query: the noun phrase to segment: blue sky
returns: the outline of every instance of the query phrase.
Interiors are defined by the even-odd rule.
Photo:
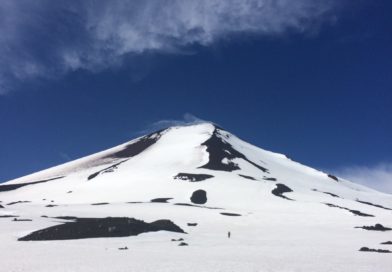
[[[392,192],[392,4],[388,1],[283,0],[279,1],[258,0],[142,1],[69,1],[62,3],[47,0],[29,1],[2,0],[0,7],[0,182],[14,178],[90,154],[129,140],[154,127],[156,123],[174,124],[179,121],[191,121],[195,118],[213,121],[242,138],[260,147],[285,154],[305,164],[337,173],[385,191]]]

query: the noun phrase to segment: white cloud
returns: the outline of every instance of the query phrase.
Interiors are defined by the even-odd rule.
[[[375,189],[379,191],[388,193],[392,193],[392,163],[381,163],[372,167],[360,166],[355,166],[345,167],[334,172],[339,176],[351,181],[356,182]]]
[[[315,32],[320,24],[334,19],[337,3],[343,2],[334,0],[156,0],[69,1],[56,1],[44,0],[26,1],[3,0],[0,9],[0,60],[2,64],[0,71],[0,92],[4,92],[11,83],[42,77],[60,76],[70,71],[81,69],[95,71],[119,64],[126,56],[152,51],[171,53],[178,53],[186,47],[195,44],[207,46],[219,40],[228,40],[237,34],[270,35],[278,36],[290,32]]]
[[[136,134],[144,135],[158,130],[167,128],[173,126],[185,126],[198,124],[202,123],[209,122],[199,118],[189,113],[185,113],[182,118],[183,119],[168,119],[160,120],[158,121],[148,125],[146,129],[140,131]]]

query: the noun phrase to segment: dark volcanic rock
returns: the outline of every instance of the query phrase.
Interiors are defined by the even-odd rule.
[[[15,218],[11,221],[34,221],[31,219],[21,219]]]
[[[193,203],[198,204],[205,204],[207,201],[207,195],[206,191],[202,190],[198,190],[194,191],[190,199]]]
[[[87,179],[90,180],[94,178],[103,173],[113,172],[119,165],[127,161],[128,159],[121,161],[108,167],[98,171],[90,175],[89,175]]]
[[[106,202],[102,202],[98,203],[92,203],[91,205],[97,206],[102,205],[107,205],[110,203]]]
[[[6,205],[13,205],[23,203],[29,203],[32,201],[14,201],[16,202],[11,202]]]
[[[117,249],[121,250],[128,250],[128,247],[124,246],[126,247],[121,247]]]
[[[385,242],[381,243],[381,244],[386,245],[392,245],[392,241],[389,241]]]
[[[224,212],[220,213],[221,215],[230,216],[241,216],[241,214],[233,213],[229,213]]]
[[[255,178],[250,176],[240,174],[238,175],[246,179],[253,180],[257,180]]]
[[[366,230],[377,231],[388,231],[392,230],[392,228],[384,227],[383,225],[379,224],[375,224],[374,226],[370,226],[354,227],[357,228],[361,228]]]
[[[229,172],[240,169],[238,165],[231,160],[236,159],[242,159],[246,161],[254,166],[264,172],[268,172],[267,169],[251,161],[244,155],[236,150],[228,143],[223,139],[221,134],[218,131],[216,127],[211,137],[206,141],[202,145],[206,146],[209,154],[209,161],[204,165],[198,168],[203,168],[207,169],[223,171],[229,171]],[[225,159],[227,160],[227,164],[221,162]]]
[[[328,173],[328,177],[336,181],[340,181],[339,180],[336,176],[329,174]]]
[[[392,253],[392,251],[388,250],[380,249],[372,249],[367,247],[363,247],[358,251],[366,252],[370,252],[385,253]]]
[[[179,241],[184,241],[184,239],[182,238],[178,238],[180,239],[171,239],[172,242]]]
[[[20,216],[12,215],[0,215],[0,218],[15,218]]]
[[[175,177],[174,175],[174,179],[185,180],[192,182],[197,182],[202,181],[207,179],[215,177],[213,175],[203,174],[198,174],[182,173],[178,173]]]
[[[283,184],[280,183],[275,185],[277,187],[270,192],[276,196],[289,200],[293,200],[283,195],[283,193],[286,193],[293,192],[293,190],[287,186]]]
[[[271,181],[277,181],[277,179],[272,177],[263,177],[264,180]]]
[[[348,208],[328,203],[325,203],[325,205],[328,205],[326,206],[337,208],[346,210],[352,213],[352,214],[364,217],[374,217],[374,215],[370,215],[370,214],[363,213],[357,210],[352,210]]]
[[[136,141],[127,145],[124,149],[108,156],[106,157],[111,158],[130,158],[135,156],[138,155],[157,142],[160,138],[163,131],[164,130],[161,130],[142,137]]]
[[[4,208],[4,206],[0,205],[0,208]]]
[[[356,200],[357,202],[368,205],[383,209],[388,210],[392,210],[391,208],[388,208],[381,205],[374,204],[372,203],[359,200]]]
[[[87,238],[112,237],[118,237],[135,236],[147,232],[153,232],[162,230],[182,233],[186,233],[184,231],[170,220],[160,220],[149,223],[132,218],[120,217],[108,217],[106,218],[78,218],[73,222],[69,222],[44,229],[36,231],[28,235],[18,239],[20,241],[33,241],[56,240],[82,239]]]
[[[199,224],[197,223],[187,223],[187,226],[196,226]]]
[[[188,246],[188,244],[184,242],[182,242],[177,246]]]
[[[41,183],[45,183],[46,182],[55,180],[60,179],[65,177],[63,176],[59,177],[57,177],[49,179],[37,181],[25,183],[15,184],[4,185],[0,185],[0,192],[2,192],[14,190],[18,189],[25,186],[33,185]]]
[[[168,200],[174,199],[172,198],[156,198],[154,199],[153,199],[149,202],[158,203],[168,203]]]
[[[329,195],[333,197],[339,198],[341,197],[337,195],[329,192],[325,192],[317,190],[318,189],[314,189],[311,191],[314,191],[322,193]]]
[[[49,207],[49,208],[58,206],[59,205],[48,204],[50,205],[46,205],[45,207]]]

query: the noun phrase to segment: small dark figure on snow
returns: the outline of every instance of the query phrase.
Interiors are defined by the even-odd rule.
[[[231,234],[230,230],[227,234],[228,238],[232,237],[231,236]]]

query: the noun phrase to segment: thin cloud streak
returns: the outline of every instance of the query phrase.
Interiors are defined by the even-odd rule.
[[[0,93],[5,93],[15,88],[19,82],[24,82],[36,79],[60,77],[72,71],[81,69],[93,72],[119,66],[131,56],[151,52],[158,52],[171,54],[185,52],[187,47],[197,44],[207,46],[221,40],[229,40],[239,34],[246,34],[266,36],[282,36],[289,32],[306,33],[315,33],[323,23],[334,21],[342,1],[332,0],[218,0],[164,0],[160,1],[144,0],[83,1],[19,0],[3,0],[0,6],[0,60],[2,64],[0,70]]]
[[[346,167],[339,169],[334,172],[338,175],[348,180],[359,183],[366,186],[370,187],[382,192],[388,193],[392,193],[392,165],[391,161],[386,163],[381,163],[372,167],[362,166],[354,166]]]

